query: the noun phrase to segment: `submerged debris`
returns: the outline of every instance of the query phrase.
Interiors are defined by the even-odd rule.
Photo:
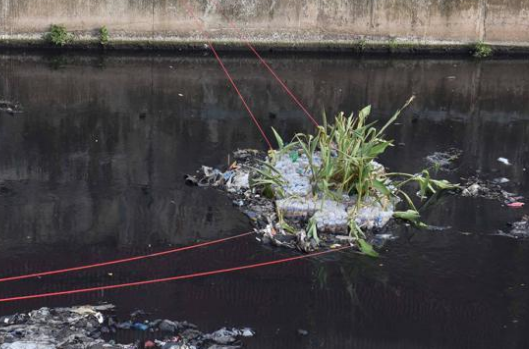
[[[205,334],[199,331],[196,326],[185,321],[181,322],[168,320],[140,321],[133,313],[128,321],[120,322],[111,314],[107,314],[114,308],[111,304],[101,306],[84,306],[68,308],[42,308],[31,312],[0,317],[0,349],[51,349],[55,348],[74,349],[96,349],[109,348],[113,349],[128,348],[132,349],[141,347],[140,343],[128,344],[116,344],[112,341],[106,341],[101,338],[104,334],[115,333],[119,331],[148,331],[152,334],[154,342],[149,339],[142,346],[151,348],[194,349],[233,349],[241,347],[240,337],[253,337],[254,333],[250,328],[236,329],[223,328],[210,334]]]
[[[499,180],[495,179],[491,181],[480,179],[476,177],[472,177],[465,180],[465,184],[463,186],[462,195],[468,197],[480,197],[499,201],[509,206],[518,207],[524,206],[519,201],[524,199],[523,197],[517,194],[506,191],[500,184],[508,183],[503,180]]]
[[[529,238],[529,216],[526,215],[519,221],[512,224],[512,228],[510,232],[510,236],[511,235],[518,238]]]
[[[427,161],[439,169],[444,171],[448,171],[453,170],[455,161],[461,156],[462,152],[461,150],[452,148],[444,152],[435,152],[427,156],[426,159]]]
[[[0,112],[6,112],[12,115],[16,113],[20,113],[22,112],[22,108],[20,104],[3,100],[0,100]]]
[[[510,180],[509,179],[504,177],[499,177],[501,178],[497,178],[493,179],[492,183],[497,184],[505,184],[510,182]]]
[[[509,160],[510,159],[508,159],[504,157],[499,157],[497,160],[497,161],[502,163],[507,166],[510,166],[511,164]]]

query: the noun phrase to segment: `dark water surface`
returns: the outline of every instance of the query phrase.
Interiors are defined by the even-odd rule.
[[[227,162],[227,154],[238,148],[264,148],[264,143],[213,58],[198,56],[45,56],[16,54],[0,56],[0,98],[20,102],[25,112],[13,115],[0,111],[0,276],[9,276],[130,256],[249,231],[250,224],[225,196],[214,190],[185,187],[181,177],[205,164],[217,166]],[[444,196],[437,206],[424,210],[424,221],[447,229],[440,231],[419,231],[404,227],[396,228],[399,239],[387,243],[378,260],[344,252],[315,260],[198,279],[112,291],[5,304],[0,305],[0,315],[47,306],[62,306],[105,301],[115,303],[123,314],[140,307],[156,317],[190,320],[206,330],[227,326],[251,326],[259,334],[247,343],[249,348],[529,348],[529,242],[498,236],[498,230],[508,231],[507,223],[518,220],[529,211],[509,209],[497,201]],[[507,189],[529,197],[529,62],[524,60],[481,61],[418,59],[355,59],[343,57],[269,57],[278,72],[314,113],[357,110],[370,102],[375,118],[386,119],[414,92],[418,99],[391,131],[399,146],[391,149],[380,161],[395,170],[416,171],[428,165],[424,157],[434,152],[455,148],[464,151],[455,171],[437,174],[452,180],[478,173],[484,178],[508,177]],[[133,264],[0,285],[0,298],[12,296],[133,281],[227,267],[284,257],[292,254],[263,247],[250,237],[225,244]],[[227,57],[224,61],[267,130],[273,126],[285,136],[312,129],[310,123],[253,57]],[[509,158],[513,166],[506,166],[495,160],[501,156]],[[300,338],[295,332],[302,327],[310,334]]]

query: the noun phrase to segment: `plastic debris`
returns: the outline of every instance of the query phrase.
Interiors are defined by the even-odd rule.
[[[162,320],[159,324],[158,326],[159,330],[165,332],[169,332],[173,333],[177,331],[179,328],[179,324],[169,320]]]
[[[512,228],[510,232],[511,235],[518,238],[529,238],[529,216],[526,215],[519,221],[512,224]]]
[[[153,348],[157,345],[155,343],[149,340],[144,343],[144,348]]]
[[[289,198],[276,201],[277,209],[284,217],[299,220],[306,220],[313,216],[319,233],[348,234],[348,209],[355,204],[356,198],[345,195],[342,201],[312,198],[312,186],[311,181],[312,171],[309,160],[305,154],[295,157],[290,154],[298,152],[294,151],[289,154],[283,154],[277,158],[274,167],[285,183],[281,188]],[[394,208],[393,203],[386,202],[384,206],[372,198],[365,198],[361,210],[356,213],[356,221],[359,226],[366,229],[381,228],[392,218]],[[312,159],[312,167],[321,167],[321,160],[317,152]],[[376,172],[385,172],[384,166],[376,162],[372,162]]]
[[[526,204],[522,202],[511,202],[513,203],[508,203],[507,206],[513,208],[521,208]]]
[[[356,222],[361,228],[368,229],[379,229],[385,226],[393,216],[395,202],[391,202],[386,200],[378,201],[373,198],[368,197],[364,201],[364,205],[357,214],[356,218]]]
[[[235,341],[234,334],[230,331],[229,331],[224,328],[222,329],[217,331],[209,335],[208,336],[207,338],[213,340],[218,343],[223,344],[229,344],[234,342]]]
[[[81,307],[72,309],[73,312],[78,314],[81,315],[91,315],[96,318],[99,323],[101,324],[104,322],[104,318],[103,314],[95,310],[95,308],[87,306],[83,306]]]
[[[295,150],[284,154],[275,153],[272,172],[281,178],[280,182],[271,184],[272,196],[281,199],[271,200],[266,193],[256,192],[250,185],[256,168],[264,168],[261,161],[266,159],[266,154],[248,150],[240,150],[234,153],[234,161],[225,172],[205,166],[195,175],[186,175],[186,182],[196,185],[218,187],[227,191],[234,205],[238,207],[251,219],[262,238],[262,242],[284,247],[295,248],[308,252],[323,246],[329,247],[338,243],[354,243],[354,238],[348,237],[349,232],[350,215],[354,213],[356,222],[360,228],[370,231],[383,228],[391,219],[397,202],[391,202],[386,199],[364,198],[359,210],[355,212],[356,197],[344,195],[340,198],[318,197],[313,196],[312,168],[317,168],[322,162],[317,151],[311,159]],[[374,174],[384,173],[385,167],[373,160]],[[318,236],[311,232],[306,231],[309,220],[314,222]]]
[[[132,326],[133,329],[142,330],[140,331],[145,331],[149,329],[149,326],[145,324],[141,323],[134,323]]]
[[[503,177],[501,178],[497,178],[493,180],[493,183],[500,184],[510,183],[509,182],[511,181],[507,178]]]
[[[467,183],[463,186],[464,188],[462,191],[462,196],[473,197],[480,197],[488,199],[497,200],[506,204],[513,203],[523,199],[523,197],[517,194],[506,191],[496,180],[490,181],[483,180],[478,178],[473,177],[466,180]]]
[[[248,328],[244,328],[240,330],[240,335],[244,337],[252,337],[256,334],[255,333],[252,329]]]
[[[0,112],[6,112],[11,115],[13,115],[17,113],[21,113],[22,111],[20,104],[8,101],[2,100],[0,100]]]
[[[210,334],[205,334],[199,331],[196,326],[185,321],[181,322],[159,319],[150,321],[146,320],[142,323],[131,320],[144,316],[144,312],[138,311],[131,314],[131,319],[124,322],[118,322],[114,316],[104,313],[114,309],[110,304],[101,306],[87,306],[67,308],[43,308],[24,314],[18,314],[0,317],[0,349],[81,349],[90,348],[133,349],[140,348],[139,344],[117,344],[113,341],[106,341],[100,337],[105,333],[113,333],[117,331],[144,331],[164,333],[170,332],[170,337],[153,341],[148,338],[143,343],[143,348],[184,349],[233,349],[241,347],[241,338],[254,336],[254,331],[249,328],[235,328],[229,329],[223,328]]]
[[[312,191],[312,186],[310,180],[311,172],[309,160],[305,154],[297,157],[295,162],[287,153],[277,158],[274,168],[286,183],[281,188],[287,196],[294,196],[307,197]],[[314,157],[312,165],[317,166],[321,165],[321,161],[318,157]]]
[[[505,165],[510,166],[511,164],[509,160],[510,159],[508,159],[504,157],[500,157],[496,160],[504,164]]]
[[[481,187],[478,183],[474,183],[462,190],[462,195],[465,196],[478,196]]]
[[[462,155],[462,151],[454,148],[449,150],[445,152],[435,152],[427,156],[426,159],[428,162],[434,165],[441,170],[448,171],[452,169],[455,161]]]
[[[307,336],[309,334],[307,330],[303,329],[298,329],[297,331],[298,335],[305,336]]]
[[[318,204],[318,211],[313,215],[313,219],[315,220],[318,232],[337,234],[347,234],[348,228],[348,219],[347,206],[343,203],[330,200],[321,200]]]
[[[303,220],[307,219],[311,216],[316,212],[316,207],[317,203],[312,200],[303,199],[299,198],[288,198],[286,199],[277,200],[276,203],[277,210],[286,218],[297,220]]]

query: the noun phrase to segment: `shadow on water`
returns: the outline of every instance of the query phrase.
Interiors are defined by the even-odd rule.
[[[129,56],[72,56],[0,55],[0,98],[21,103],[23,114],[0,113],[0,277],[100,261],[248,231],[251,225],[220,192],[186,187],[181,178],[204,164],[217,166],[228,162],[227,154],[238,148],[264,148],[264,144],[212,57]],[[0,305],[0,315],[46,306],[60,306],[106,301],[116,303],[123,314],[139,307],[152,313],[153,317],[187,319],[206,329],[244,325],[254,327],[259,335],[248,343],[253,348],[529,348],[529,242],[495,236],[496,231],[509,229],[505,224],[519,219],[527,210],[511,210],[493,200],[446,197],[423,213],[427,223],[447,228],[441,231],[418,231],[401,226],[396,233],[401,237],[384,245],[382,258],[374,260],[344,252],[321,259],[225,275],[131,289]],[[413,172],[427,166],[425,156],[454,147],[463,151],[455,171],[439,173],[453,180],[477,173],[484,178],[508,177],[511,181],[505,188],[529,197],[529,142],[529,62],[521,60],[469,61],[463,60],[403,59],[399,60],[272,56],[268,60],[314,113],[357,110],[370,102],[376,118],[386,119],[413,93],[419,98],[391,131],[397,145],[381,161],[394,169]],[[1,297],[132,281],[232,266],[277,258],[288,253],[270,250],[249,239],[130,265],[0,285]],[[253,58],[226,58],[226,64],[268,131],[272,125],[286,136],[311,129],[311,124]],[[495,160],[502,155],[513,163],[508,168]],[[300,338],[295,331],[306,328],[310,335]]]

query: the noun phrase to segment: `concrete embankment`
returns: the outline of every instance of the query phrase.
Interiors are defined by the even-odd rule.
[[[46,46],[43,38],[52,24],[63,25],[72,35],[72,42],[65,46],[100,47],[101,27],[108,29],[108,48],[202,48],[209,39],[219,44],[221,49],[237,49],[243,46],[239,43],[243,37],[261,47],[281,50],[390,51],[439,52],[468,51],[478,42],[484,42],[500,52],[529,52],[529,0],[274,0],[97,0],[1,0],[0,5],[0,41],[3,46]]]

